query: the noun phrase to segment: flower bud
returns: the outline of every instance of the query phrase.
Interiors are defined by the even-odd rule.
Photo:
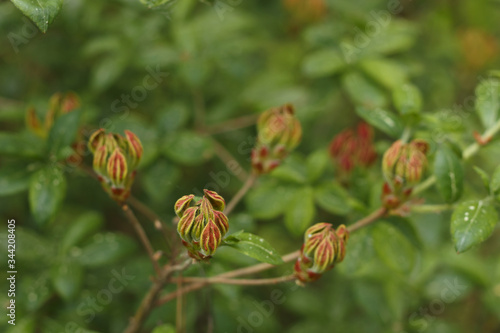
[[[310,282],[316,280],[325,272],[333,268],[335,264],[342,261],[345,255],[345,244],[348,238],[348,231],[344,225],[339,226],[336,232],[330,223],[318,223],[309,228],[305,234],[304,243],[301,249],[300,257],[298,258],[294,268],[297,278],[302,282]]]
[[[221,196],[214,191],[212,191],[204,189],[204,192],[205,196],[211,204],[214,210],[222,212],[224,210],[225,206],[225,201],[222,196]]]
[[[229,228],[227,216],[221,212],[225,205],[225,201],[220,195],[213,191],[204,190],[204,195],[202,199],[195,203],[194,207],[189,207],[194,197],[192,194],[181,197],[176,203],[174,207],[177,215],[181,217],[177,227],[178,232],[183,241],[184,246],[186,247],[190,256],[197,260],[205,260],[210,258],[215,252]]]
[[[107,171],[108,153],[107,149],[105,145],[101,145],[94,153],[93,164],[93,168],[96,173],[101,177],[107,179]]]
[[[101,128],[93,133],[90,137],[88,142],[88,146],[89,150],[93,153],[95,153],[96,149],[104,143],[104,138],[106,137],[105,130]]]
[[[141,142],[133,132],[126,130],[125,129],[125,133],[128,145],[128,149],[132,163],[132,167],[135,169],[138,165],[142,156],[143,152],[143,147]]]
[[[28,129],[38,136],[44,138],[47,136],[47,132],[44,127],[43,127],[39,118],[36,113],[35,109],[33,107],[29,107],[27,111],[26,116],[26,125]]]
[[[212,256],[215,251],[220,244],[222,239],[222,235],[221,232],[213,220],[209,220],[201,234],[200,240],[201,250],[202,254],[208,257]]]
[[[111,155],[108,160],[107,169],[107,173],[111,182],[115,187],[122,188],[125,182],[127,175],[128,168],[127,166],[127,162],[124,155],[120,150],[121,149],[116,148]]]
[[[428,144],[422,140],[415,140],[408,144],[405,144],[398,140],[385,152],[382,163],[384,175],[390,186],[397,192],[401,189],[407,189],[418,183],[421,179],[427,164],[427,159],[426,155],[428,148]]]
[[[175,211],[178,217],[182,217],[184,214],[184,213],[189,206],[194,197],[194,195],[192,194],[190,195],[186,195],[177,200],[174,207],[175,207]]]
[[[77,94],[76,94],[72,92],[68,92],[62,99],[60,103],[60,111],[63,113],[68,113],[80,107],[81,104],[80,99]]]

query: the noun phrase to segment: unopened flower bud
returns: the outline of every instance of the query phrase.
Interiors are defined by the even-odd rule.
[[[348,237],[348,231],[344,225],[339,226],[338,231],[335,231],[331,224],[327,223],[318,223],[309,228],[305,233],[304,239],[304,243],[301,249],[301,254],[296,263],[294,268],[297,278],[302,282],[310,282],[316,280],[324,273],[334,267],[335,263],[341,262],[344,258],[345,254],[345,247]]]
[[[225,202],[224,198],[214,191],[204,189],[204,194],[205,196],[211,204],[214,210],[222,212],[224,210],[225,206]]]
[[[68,92],[62,99],[60,103],[60,109],[62,113],[67,113],[72,111],[80,107],[81,104],[80,99],[77,94],[76,94],[72,92]]]
[[[428,144],[422,140],[415,140],[407,144],[405,144],[398,140],[385,152],[382,163],[384,175],[388,183],[396,192],[400,190],[409,188],[418,183],[421,179],[427,164],[427,159],[426,155],[428,148]]]
[[[100,177],[107,178],[108,151],[105,145],[102,145],[97,148],[94,153],[93,164],[93,168],[94,170]]]
[[[130,158],[132,163],[132,168],[134,168],[135,169],[138,165],[141,159],[143,152],[143,147],[141,142],[133,132],[126,130],[125,129],[125,133],[128,144],[128,149],[130,154]]]
[[[103,145],[105,136],[106,136],[105,131],[105,130],[101,128],[93,133],[90,137],[88,143],[88,147],[91,152],[94,153],[99,146]]]
[[[26,124],[28,129],[38,136],[43,138],[47,136],[47,132],[42,125],[40,120],[36,113],[35,109],[33,107],[29,107],[27,111],[26,116]]]
[[[128,168],[126,159],[123,153],[117,148],[112,152],[112,153],[108,160],[107,169],[107,173],[111,182],[115,187],[122,188],[125,182],[127,176]]]
[[[194,207],[189,207],[195,195],[187,195],[180,198],[176,203],[174,207],[175,211],[181,218],[177,226],[177,230],[190,256],[197,260],[205,260],[210,258],[215,252],[229,228],[227,216],[221,212],[225,205],[225,200],[217,193],[213,191],[204,190],[204,195],[202,199],[195,203]]]
[[[194,195],[192,194],[190,195],[186,195],[177,200],[177,201],[175,204],[175,213],[176,213],[178,217],[182,217],[184,214],[184,213],[189,206],[194,197]]]

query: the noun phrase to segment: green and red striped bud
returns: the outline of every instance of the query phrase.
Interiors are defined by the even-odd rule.
[[[270,109],[266,111],[259,117],[257,125],[258,137],[256,145],[252,152],[251,156],[253,169],[258,173],[268,173],[281,164],[281,162],[300,142],[302,135],[302,129],[300,123],[294,114],[293,105],[287,104],[282,106]]]
[[[309,228],[305,233],[304,239],[304,243],[301,249],[299,258],[297,260],[294,267],[295,273],[299,281],[303,283],[315,281],[325,272],[333,268],[335,264],[340,262],[344,259],[345,253],[345,247],[349,234],[347,228],[343,225],[339,226],[336,232],[331,224],[327,223],[318,223]]]
[[[180,218],[177,228],[178,233],[182,240],[183,245],[187,248],[189,256],[197,260],[208,260],[215,252],[229,228],[228,220],[225,214],[222,212],[225,206],[225,201],[220,195],[213,191],[204,190],[204,196],[194,204],[194,206],[189,207],[194,197],[192,194],[181,197],[176,203],[174,207],[176,213]]]
[[[139,162],[143,152],[142,145],[137,137],[132,132],[126,131],[127,139],[120,135],[112,133],[106,134],[104,130],[100,129],[92,134],[88,143],[89,150],[94,154],[93,165],[94,171],[98,174],[101,184],[107,193],[115,200],[119,202],[125,201],[130,194],[130,190],[136,173],[135,169]]]

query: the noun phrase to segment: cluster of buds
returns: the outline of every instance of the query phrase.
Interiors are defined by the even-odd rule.
[[[427,153],[429,149],[429,145],[425,140],[417,139],[405,144],[400,140],[396,141],[384,154],[382,163],[383,171],[386,181],[384,185],[382,197],[384,206],[390,209],[397,208],[408,199],[411,194],[413,187],[420,182],[427,166]]]
[[[302,135],[302,130],[300,122],[294,115],[293,105],[287,104],[286,105],[270,109],[261,114],[257,122],[258,137],[256,145],[252,152],[251,158],[254,171],[261,174],[268,173],[281,164],[281,162],[300,142]]]
[[[341,224],[336,231],[330,223],[317,223],[311,227],[305,232],[304,243],[300,251],[300,255],[295,264],[294,269],[297,279],[302,283],[312,282],[320,278],[323,273],[333,268],[336,263],[342,262],[345,256],[345,249],[346,243],[349,237],[349,232],[345,226]]]
[[[29,130],[41,138],[46,138],[52,127],[56,118],[79,108],[81,104],[78,96],[75,93],[69,92],[64,95],[60,93],[57,93],[52,96],[49,101],[49,108],[43,120],[39,118],[34,107],[28,108],[26,115],[26,125]]]
[[[106,134],[102,128],[93,133],[89,140],[88,145],[90,151],[94,154],[93,165],[94,170],[97,174],[103,188],[113,199],[121,203],[125,201],[130,194],[130,190],[136,173],[136,169],[139,163],[143,153],[143,148],[141,142],[135,134],[127,130],[125,132],[125,137],[115,133],[110,133]]]
[[[357,131],[350,129],[345,130],[335,136],[330,144],[329,151],[336,167],[339,172],[339,176],[341,179],[345,179],[355,167],[365,168],[371,166],[375,161],[377,157],[373,143],[373,131],[372,127],[365,123],[360,123],[357,127]]]
[[[204,190],[204,196],[192,206],[190,206],[195,196],[191,194],[181,197],[175,204],[174,208],[177,215],[180,219],[177,226],[177,230],[182,240],[183,245],[187,248],[189,256],[196,260],[207,260],[213,255],[227,232],[229,227],[227,218],[223,211],[225,207],[225,201],[220,195],[213,191],[208,190]]]

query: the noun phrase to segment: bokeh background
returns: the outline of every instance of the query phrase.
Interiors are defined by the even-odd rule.
[[[69,0],[44,35],[8,1],[0,1],[0,213],[4,226],[7,219],[16,219],[18,281],[16,327],[7,324],[5,314],[0,322],[2,333],[122,332],[150,285],[151,264],[119,208],[104,193],[98,183],[78,168],[64,168],[66,183],[63,202],[47,223],[39,223],[30,212],[28,193],[31,175],[47,161],[39,139],[34,139],[25,128],[26,109],[32,105],[41,118],[47,110],[51,94],[72,91],[80,96],[83,111],[81,122],[83,139],[100,126],[117,133],[129,128],[141,138],[146,150],[132,192],[168,222],[174,217],[173,204],[178,197],[210,187],[229,199],[236,193],[250,167],[249,154],[257,136],[253,123],[260,111],[285,103],[293,103],[304,130],[303,142],[277,172],[261,178],[230,218],[230,231],[243,230],[264,236],[283,255],[300,247],[303,230],[315,221],[349,224],[378,206],[381,184],[380,157],[372,167],[352,174],[348,186],[342,185],[327,151],[330,140],[339,132],[360,122],[355,106],[379,106],[393,111],[392,90],[410,81],[422,91],[424,125],[415,134],[430,141],[432,146],[449,139],[462,148],[473,142],[472,131],[483,131],[474,109],[475,87],[500,66],[500,2],[496,0],[427,1],[365,0],[202,1],[188,0],[150,1],[146,5],[137,0],[108,1]],[[449,232],[450,211],[413,214],[404,218],[394,218],[352,234],[345,261],[318,281],[302,289],[290,284],[256,287],[214,285],[185,297],[186,332],[359,332],[500,333],[500,234],[497,230],[487,242],[465,254],[456,255]],[[471,166],[478,165],[490,174],[500,161],[500,144],[495,140],[465,166],[465,199],[484,195],[481,181]],[[222,247],[209,265],[192,266],[185,275],[208,276],[256,262]],[[163,324],[175,324],[175,301],[156,309],[146,323],[145,333]],[[139,215],[156,248],[165,248],[165,240],[143,216]],[[376,129],[375,142],[379,157],[394,139]],[[2,271],[6,264],[6,227],[0,229]],[[291,264],[263,273],[264,278],[291,273]],[[427,204],[444,202],[433,188],[424,194]],[[125,271],[122,286],[109,294],[111,280]],[[235,158],[245,171],[232,172],[227,162]],[[1,287],[0,303],[7,304],[6,288]],[[91,156],[85,155],[81,163],[91,166]],[[168,325],[154,332],[172,332]],[[146,78],[156,72],[156,82]]]

